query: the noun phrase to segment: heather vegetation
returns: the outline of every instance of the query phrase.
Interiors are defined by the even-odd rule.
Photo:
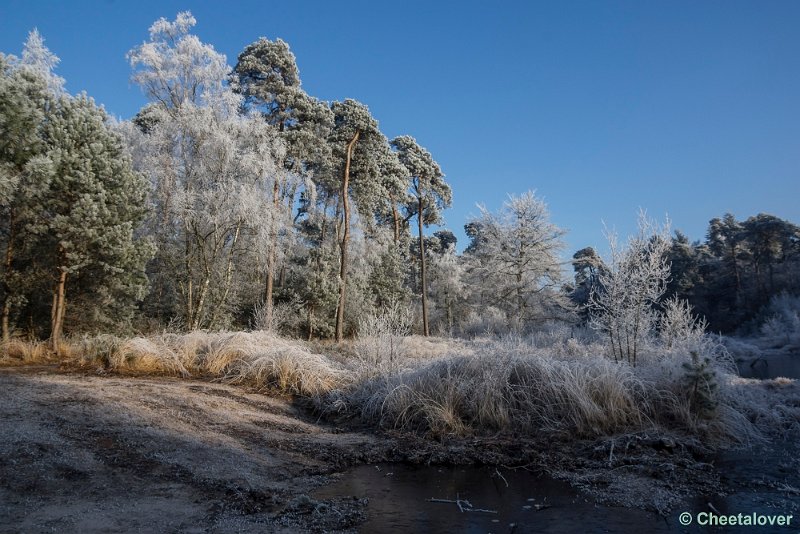
[[[0,54],[0,213],[2,337],[3,363],[56,361],[99,371],[202,377],[297,397],[322,416],[438,437],[493,434],[597,437],[654,430],[714,444],[749,443],[798,425],[798,405],[741,377],[725,344],[710,331],[756,335],[785,347],[800,344],[800,227],[764,213],[739,222],[730,214],[711,220],[705,241],[694,242],[641,214],[638,234],[623,242],[610,234],[608,258],[587,247],[573,254],[574,280],[564,275],[562,229],[553,224],[546,204],[532,191],[513,196],[496,212],[484,208],[464,227],[470,241],[460,254],[452,231],[425,229],[442,223],[453,192],[434,156],[409,135],[388,139],[366,105],[352,99],[326,103],[304,92],[294,55],[285,41],[261,38],[244,48],[235,65],[191,33],[194,17],[182,12],[175,21],[159,20],[150,28],[150,38],[128,54],[134,80],[150,100],[130,121],[113,121],[86,95],[67,95],[54,69],[58,61],[33,31],[20,58]]]

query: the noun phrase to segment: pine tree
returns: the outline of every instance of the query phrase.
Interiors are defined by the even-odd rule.
[[[284,248],[279,245],[279,237],[284,229],[291,225],[296,193],[302,183],[309,198],[315,196],[315,186],[312,181],[315,174],[328,165],[330,158],[330,147],[327,142],[333,119],[330,107],[308,95],[301,88],[301,83],[295,57],[287,43],[280,39],[273,42],[265,38],[261,38],[246,47],[239,57],[234,71],[233,82],[235,90],[244,96],[247,109],[259,112],[269,124],[275,127],[286,148],[283,166],[289,172],[281,174],[282,181],[275,181],[272,190],[273,213],[285,215],[277,220],[270,230],[266,264],[265,285],[263,298],[267,325],[271,325],[273,312],[274,288],[279,251]]]
[[[39,216],[30,223],[30,228],[38,238],[39,246],[47,252],[53,280],[53,297],[51,311],[51,341],[54,349],[58,348],[63,331],[70,281],[91,271],[91,289],[105,297],[97,305],[108,308],[126,303],[130,305],[143,297],[147,282],[144,272],[144,264],[151,251],[148,243],[135,239],[135,233],[145,214],[146,182],[141,175],[133,171],[119,137],[112,133],[106,123],[106,115],[86,95],[73,98],[64,96],[48,115],[43,130],[46,159],[32,170],[33,178],[48,185],[35,196],[40,208]]]
[[[399,162],[390,150],[388,140],[379,130],[377,121],[373,118],[366,106],[354,100],[348,99],[342,102],[333,102],[334,126],[330,139],[336,164],[334,173],[341,177],[339,193],[342,210],[342,228],[339,241],[340,249],[339,300],[336,318],[336,341],[342,341],[344,334],[345,313],[347,290],[348,264],[348,250],[353,212],[352,200],[358,213],[367,216],[374,214],[383,200],[403,189],[398,172]]]
[[[432,224],[441,223],[441,211],[450,205],[452,197],[451,189],[444,179],[443,173],[428,151],[418,145],[415,139],[410,136],[401,136],[392,140],[392,145],[398,152],[399,161],[405,168],[409,183],[410,195],[414,200],[408,204],[407,210],[410,218],[415,213],[418,221],[419,262],[420,268],[420,292],[422,304],[423,335],[430,336],[427,296],[426,264],[423,227]]]
[[[12,324],[12,311],[19,308],[28,300],[32,274],[30,252],[32,242],[30,234],[26,230],[26,224],[36,209],[33,199],[38,189],[46,185],[31,179],[29,170],[43,154],[42,128],[46,111],[52,105],[55,98],[48,90],[46,80],[34,70],[20,65],[16,58],[0,54],[0,242],[2,246],[2,283],[0,287],[2,336],[4,343],[10,339]]]
[[[691,351],[691,361],[683,363],[684,372],[683,382],[688,395],[691,410],[701,418],[710,419],[715,413],[718,403],[717,395],[718,391],[718,384],[716,378],[716,373],[711,366],[710,359],[706,357],[701,361],[696,351]]]

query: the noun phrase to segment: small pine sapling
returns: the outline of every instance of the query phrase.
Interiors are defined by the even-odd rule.
[[[683,384],[687,388],[691,411],[701,418],[710,420],[716,412],[718,401],[717,397],[718,387],[716,373],[710,365],[710,360],[707,356],[701,361],[697,351],[691,351],[691,362],[685,362],[683,366],[685,373],[683,379]]]

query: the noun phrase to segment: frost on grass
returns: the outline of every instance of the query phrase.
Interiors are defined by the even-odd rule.
[[[300,396],[325,416],[362,422],[379,428],[404,430],[431,437],[501,435],[520,438],[544,436],[590,438],[645,432],[682,435],[710,446],[754,443],[775,432],[786,432],[800,422],[800,404],[795,380],[762,382],[738,378],[731,356],[718,339],[702,332],[702,327],[679,302],[668,303],[660,338],[648,337],[640,344],[637,365],[614,361],[605,351],[605,345],[587,333],[558,328],[535,336],[498,339],[455,340],[387,335],[386,329],[376,328],[377,335],[361,337],[350,356],[328,355],[312,350],[321,346],[283,338],[264,331],[170,334],[125,339],[108,336],[82,339],[64,346],[64,354],[78,364],[115,372],[204,377],[272,392]]]

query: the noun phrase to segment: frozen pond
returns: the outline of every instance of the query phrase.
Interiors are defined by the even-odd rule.
[[[782,377],[800,379],[800,354],[794,353],[781,353],[783,354],[768,355],[764,357],[753,360],[749,360],[738,362],[737,363],[741,377],[749,378],[768,379]]]
[[[682,532],[674,518],[665,519],[657,514],[634,509],[599,506],[583,497],[567,483],[521,469],[515,471],[500,468],[501,477],[493,467],[470,467],[410,466],[399,463],[361,466],[346,473],[342,479],[317,491],[313,496],[323,498],[350,495],[369,498],[368,521],[359,527],[359,532],[452,532],[475,533],[542,532],[546,533],[583,532]],[[432,502],[431,499],[462,500],[463,513],[455,502]],[[468,503],[475,509],[483,509],[495,512],[469,511]]]

